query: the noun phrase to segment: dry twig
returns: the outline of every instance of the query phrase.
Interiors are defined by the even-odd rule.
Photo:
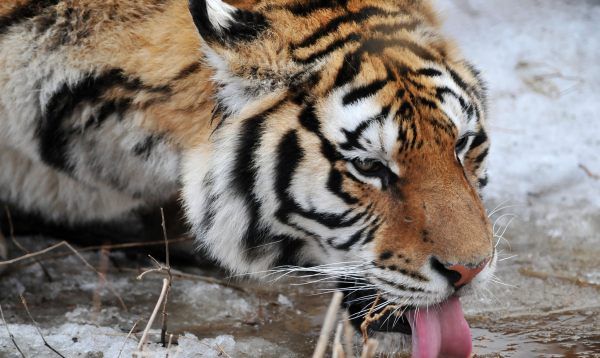
[[[346,356],[341,340],[343,332],[343,322],[338,323],[338,324],[334,338],[333,347],[333,351],[332,358],[345,358]]]
[[[163,208],[160,208],[162,221],[161,224],[162,228],[165,247],[165,253],[166,271],[168,278],[168,285],[166,294],[164,299],[162,313],[161,336],[161,342],[164,348],[167,346],[166,340],[167,324],[168,317],[167,308],[167,304],[170,291],[172,284],[173,277],[171,272],[170,259],[169,247],[167,235],[166,226]]]
[[[160,295],[149,320],[145,328],[137,347],[138,352],[141,353],[143,352],[143,348],[146,342],[149,331],[154,321],[167,292],[168,284],[168,279],[163,279],[163,284]]]
[[[340,292],[336,292],[333,296],[328,308],[323,326],[318,340],[317,345],[313,354],[313,358],[322,358],[326,351],[330,335],[333,328],[335,324],[337,313],[341,304],[344,295]]]
[[[393,310],[397,309],[401,306],[389,304],[380,312],[376,314],[372,314],[379,301],[380,295],[378,294],[369,311],[361,324],[361,330],[363,337],[363,341],[365,345],[369,342],[368,333],[368,328],[372,323],[376,322],[385,316],[389,312]]]
[[[28,307],[27,302],[23,295],[21,293],[20,295],[21,301],[29,317],[41,338],[44,343],[45,346],[56,354],[62,358],[66,357],[63,355],[50,345],[46,340],[42,332],[37,323],[34,319]]]
[[[4,208],[8,223],[9,229],[9,235],[14,245],[18,248],[25,254],[30,254],[30,251],[21,244],[16,238],[14,234],[14,227],[11,214],[9,208],[5,204]],[[35,263],[39,265],[46,278],[50,282],[54,281],[49,272],[43,264],[36,258],[34,258]]]
[[[591,178],[595,180],[600,180],[600,175],[594,173],[586,166],[582,164],[579,164],[579,168],[580,168]]]
[[[122,308],[126,311],[128,310],[126,305],[120,295],[116,291],[110,282],[106,278],[104,274],[100,272],[93,266],[71,245],[67,241],[62,241],[44,249],[10,260],[0,261],[0,267],[13,264],[24,260],[40,256],[46,253],[56,249],[63,246],[66,247],[83,262],[85,266],[86,266],[97,274],[101,279],[105,281],[109,290],[116,297]]]
[[[125,338],[121,347],[118,354],[117,358],[121,358],[120,357],[124,349],[126,343],[129,338],[132,334],[138,324],[139,324],[140,320],[139,320],[135,322],[133,326],[130,330]]]
[[[361,358],[374,358],[375,356],[378,345],[377,341],[373,339],[369,339],[363,347],[363,352],[362,350]]]
[[[13,344],[17,350],[23,358],[27,358],[26,357],[16,342],[15,338],[14,337],[9,328],[9,326],[6,320],[5,319],[1,305],[0,306],[0,315],[5,326],[7,332]]]

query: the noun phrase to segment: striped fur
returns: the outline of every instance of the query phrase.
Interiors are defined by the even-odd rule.
[[[363,277],[394,298],[416,306],[437,303],[455,291],[431,263],[432,258],[447,263],[474,264],[493,257],[474,285],[484,282],[495,267],[491,228],[478,193],[487,181],[484,164],[489,149],[485,118],[485,89],[476,71],[440,33],[436,18],[427,1],[399,0],[288,0],[240,1],[228,5],[218,0],[181,0],[8,0],[0,6],[0,198],[26,211],[38,212],[55,221],[75,223],[111,219],[180,194],[194,234],[207,251],[229,269],[238,273],[259,272],[280,265],[309,265],[338,262],[359,262]]]

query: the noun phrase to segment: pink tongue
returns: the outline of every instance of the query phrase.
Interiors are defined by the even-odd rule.
[[[406,314],[412,329],[412,358],[425,358],[448,357],[459,358],[469,357],[472,350],[471,333],[468,324],[465,319],[459,299],[456,297],[452,297],[438,306],[429,307],[428,309],[419,309],[418,313],[411,311]]]

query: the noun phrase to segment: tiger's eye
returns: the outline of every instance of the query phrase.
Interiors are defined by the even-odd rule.
[[[468,141],[469,136],[464,136],[458,140],[455,146],[456,150],[456,152],[459,152],[463,150],[466,145]]]
[[[351,162],[357,170],[363,174],[367,175],[376,173],[382,169],[383,165],[382,163],[376,160],[368,159],[355,159]]]

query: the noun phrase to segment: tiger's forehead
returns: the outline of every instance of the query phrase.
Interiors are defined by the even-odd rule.
[[[394,157],[396,153],[428,145],[447,146],[452,144],[456,137],[470,130],[477,123],[464,108],[470,106],[470,99],[453,80],[451,75],[445,72],[442,66],[435,63],[426,63],[408,73],[404,68],[402,73],[390,66],[380,66],[368,60],[361,65],[360,73],[356,74],[352,81],[340,87],[332,89],[320,102],[319,113],[325,133],[338,144],[342,153],[348,157],[375,157],[387,161]]]

